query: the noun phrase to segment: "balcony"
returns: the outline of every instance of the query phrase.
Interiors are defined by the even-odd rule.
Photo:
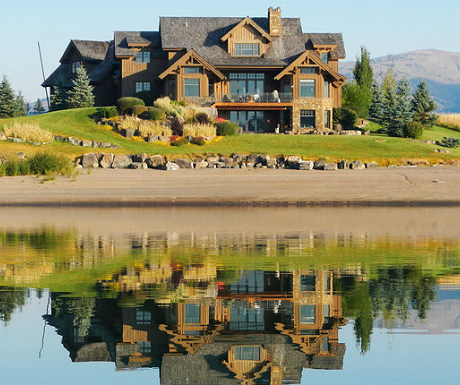
[[[251,94],[227,94],[222,97],[221,100],[216,100],[216,102],[227,103],[288,103],[292,102],[292,93],[280,93],[276,92],[257,93]]]

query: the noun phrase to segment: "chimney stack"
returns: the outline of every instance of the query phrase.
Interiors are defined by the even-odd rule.
[[[281,17],[281,9],[282,8],[278,7],[274,10],[271,6],[268,10],[269,30],[269,34],[272,36],[281,36],[282,32]]]

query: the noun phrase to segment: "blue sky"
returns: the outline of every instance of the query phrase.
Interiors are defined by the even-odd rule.
[[[360,45],[366,46],[374,57],[401,53],[414,50],[435,48],[448,51],[460,51],[460,2],[456,0],[385,0],[381,1],[357,0],[330,0],[326,2],[291,0],[266,1],[262,0],[246,0],[218,1],[202,0],[193,2],[180,0],[161,1],[149,0],[138,0],[130,2],[117,0],[81,0],[74,2],[52,0],[40,1],[24,0],[20,4],[13,1],[3,1],[0,10],[0,75],[6,75],[15,90],[21,90],[28,100],[35,101],[37,97],[44,98],[44,92],[40,84],[42,79],[37,46],[37,40],[41,45],[46,76],[50,74],[55,68],[70,39],[112,40],[114,30],[158,30],[159,16],[233,16],[237,17],[252,16],[265,16],[269,6],[281,6],[283,17],[301,17],[303,32],[342,32],[347,53],[347,60],[353,60],[359,53]]]

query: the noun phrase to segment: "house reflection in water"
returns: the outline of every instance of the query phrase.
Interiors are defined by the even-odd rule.
[[[169,299],[158,299],[159,294],[147,296],[140,301],[141,306],[126,302],[127,293],[121,293],[118,299],[96,299],[86,336],[79,336],[78,322],[64,309],[63,302],[69,300],[53,293],[53,314],[47,317],[48,323],[56,327],[73,361],[115,361],[117,369],[148,367],[160,367],[161,384],[263,384],[300,383],[303,368],[320,369],[342,369],[345,347],[338,339],[338,329],[347,322],[342,316],[341,297],[333,292],[334,273],[330,271],[295,271],[287,272],[243,271],[238,273],[232,283],[220,282],[216,274],[198,265],[202,273],[193,274],[194,268],[176,267],[169,274],[151,275],[150,295],[160,282],[152,282],[159,278],[169,289]],[[197,283],[178,302],[170,300],[172,294],[184,277]],[[116,277],[118,287],[127,289],[129,272]],[[147,276],[146,272],[138,271],[136,276]]]

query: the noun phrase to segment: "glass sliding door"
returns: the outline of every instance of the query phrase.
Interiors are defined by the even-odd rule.
[[[230,121],[237,123],[242,129],[244,133],[245,132],[261,133],[265,131],[265,126],[264,111],[230,111]]]

